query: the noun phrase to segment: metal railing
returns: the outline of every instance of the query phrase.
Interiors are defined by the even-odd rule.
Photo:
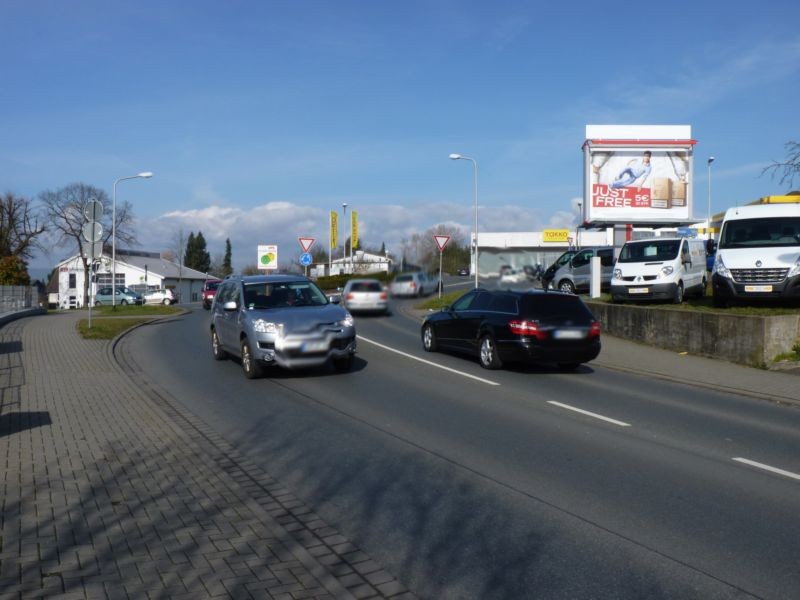
[[[2,285],[0,288],[0,313],[13,312],[38,307],[39,301],[37,288],[30,286],[8,286]]]

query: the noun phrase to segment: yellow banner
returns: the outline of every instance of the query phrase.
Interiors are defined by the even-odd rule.
[[[543,242],[568,242],[569,240],[570,231],[567,229],[547,229],[542,231],[542,238]]]
[[[338,245],[338,240],[337,236],[338,232],[338,215],[336,211],[330,211],[330,249],[336,249]]]
[[[357,211],[351,211],[351,248],[357,249],[359,242],[358,225],[358,215]]]

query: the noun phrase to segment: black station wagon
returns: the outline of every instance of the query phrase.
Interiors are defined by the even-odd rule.
[[[498,369],[508,362],[556,363],[561,370],[573,370],[583,363],[593,360],[600,352],[600,324],[580,298],[571,294],[533,290],[527,292],[475,289],[462,296],[450,306],[427,316],[422,325],[421,332],[423,347],[430,352],[441,349],[464,353],[478,357],[482,368]]]

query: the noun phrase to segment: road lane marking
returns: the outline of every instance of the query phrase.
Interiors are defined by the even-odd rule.
[[[573,411],[614,424],[619,426],[626,427],[630,427],[630,424],[607,417],[558,402],[554,401],[546,401],[550,404],[569,410]]]
[[[736,457],[731,460],[741,463],[746,464],[761,469],[795,479],[800,481],[800,474],[798,474],[760,463],[739,457]]]
[[[362,341],[372,344],[386,350],[423,363],[447,371],[494,386],[499,386],[499,383],[475,376],[465,372],[460,371],[432,362],[398,350],[369,339],[357,334],[357,338]]]

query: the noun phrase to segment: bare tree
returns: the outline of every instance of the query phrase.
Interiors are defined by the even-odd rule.
[[[84,271],[84,307],[89,301],[90,262],[91,244],[83,237],[83,227],[89,221],[83,211],[89,199],[95,199],[102,203],[104,210],[100,222],[103,228],[102,242],[104,248],[111,246],[112,236],[112,203],[104,190],[82,183],[74,183],[57,190],[41,192],[40,197],[46,215],[51,225],[51,230],[56,233],[56,245],[63,246],[74,245],[81,257]],[[128,245],[136,245],[136,237],[132,227],[133,217],[131,205],[127,201],[116,204],[116,242]]]
[[[29,199],[8,192],[0,198],[0,257],[14,256],[23,260],[30,259],[34,248],[39,247],[37,239],[46,229],[44,224],[40,224],[38,218],[34,213]]]
[[[766,173],[770,173],[772,178],[778,178],[781,184],[788,183],[789,188],[793,187],[795,178],[800,179],[800,142],[790,141],[785,144],[787,153],[785,161],[777,161],[763,169],[762,174]]]

